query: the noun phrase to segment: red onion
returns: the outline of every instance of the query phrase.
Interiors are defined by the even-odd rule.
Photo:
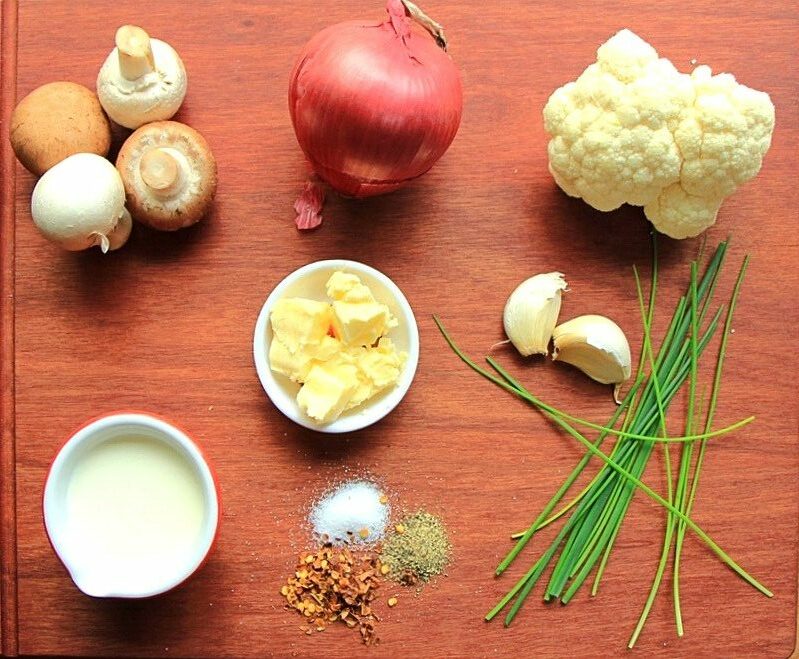
[[[298,142],[317,174],[339,192],[354,197],[365,197],[393,191],[429,170],[448,148],[458,129],[462,112],[462,88],[458,70],[445,51],[446,44],[441,26],[430,19],[408,0],[387,0],[388,19],[383,22],[350,21],[331,26],[316,34],[304,47],[292,71],[289,90],[290,113]],[[431,33],[435,39],[414,29],[407,13]]]

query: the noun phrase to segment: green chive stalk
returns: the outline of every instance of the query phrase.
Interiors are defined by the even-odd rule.
[[[728,339],[731,333],[733,316],[745,274],[748,267],[749,259],[748,254],[744,259],[733,290],[725,322],[719,350],[705,424],[706,429],[712,428],[726,353]],[[676,623],[678,635],[682,636],[684,631],[682,621],[680,599],[680,570],[682,550],[686,528],[684,524],[680,521],[677,526],[673,571],[673,597]],[[700,447],[690,485],[690,492],[683,508],[686,516],[690,516],[693,507],[706,448],[706,441],[700,440]]]
[[[676,517],[669,512],[667,516],[663,543],[660,557],[648,596],[628,644],[628,648],[633,648],[642,631],[662,582],[671,549],[676,522]],[[691,434],[696,381],[697,353],[697,294],[696,279],[697,273],[696,264],[694,261],[691,266],[690,297],[690,307],[691,329],[690,337],[691,355],[691,369],[688,419],[686,423],[686,434]],[[670,502],[675,504],[680,511],[685,512],[681,504],[684,491],[684,480],[687,473],[685,465],[690,464],[690,456],[684,447],[680,463],[680,474],[676,488],[676,497],[672,500],[672,476],[668,446],[666,446],[666,476]],[[641,307],[643,298],[639,279],[636,277],[638,300]],[[651,326],[647,327],[646,319],[643,319],[646,338],[650,336]],[[692,444],[687,444],[682,447],[692,446]]]
[[[590,594],[595,595],[635,491],[640,490],[668,511],[664,545],[650,594],[630,643],[631,648],[642,629],[661,582],[674,537],[676,541],[674,580],[679,593],[679,554],[687,528],[693,530],[725,564],[756,589],[770,597],[771,592],[733,560],[690,517],[707,440],[733,431],[753,421],[753,416],[713,432],[712,419],[721,372],[717,364],[716,379],[703,433],[693,434],[698,361],[715,334],[725,310],[721,307],[711,314],[713,296],[728,244],[722,241],[698,282],[696,263],[692,265],[689,290],[679,300],[658,351],[653,351],[651,334],[657,287],[657,245],[653,242],[653,267],[648,308],[645,304],[637,268],[634,272],[644,334],[637,378],[624,400],[605,426],[568,414],[535,397],[492,358],[486,358],[494,373],[479,366],[459,349],[436,316],[433,320],[456,355],[479,374],[533,406],[582,445],[587,451],[526,531],[514,535],[515,545],[495,569],[498,576],[507,569],[524,549],[538,530],[562,517],[566,520],[554,539],[523,576],[485,617],[489,621],[510,605],[504,624],[510,624],[549,565],[554,562],[544,593],[544,600],[559,599],[565,604],[573,598],[592,571],[596,571]],[[670,403],[687,380],[689,384],[689,416],[683,437],[669,437],[666,432],[666,416]],[[655,446],[660,444],[665,448],[668,490],[666,499],[640,480]],[[583,490],[553,514],[553,510],[568,493],[593,457],[602,461],[602,467]],[[668,449],[671,442],[683,447],[675,486]],[[700,449],[693,475],[689,480],[694,443],[700,441]],[[600,448],[609,435],[617,437],[609,456]],[[591,442],[576,426],[600,431],[596,439]],[[735,301],[734,294],[725,325],[726,335]],[[679,595],[675,594],[675,611],[679,611]]]

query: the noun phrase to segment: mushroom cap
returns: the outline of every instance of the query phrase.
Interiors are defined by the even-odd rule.
[[[34,223],[42,234],[48,239],[71,251],[83,250],[102,242],[115,228],[124,210],[124,188],[118,172],[108,160],[96,154],[80,153],[68,157],[47,171],[35,185],[31,202],[31,210]]]
[[[109,117],[118,124],[131,129],[135,129],[147,123],[169,119],[179,110],[187,90],[187,75],[183,62],[175,50],[167,43],[151,37],[150,42],[155,66],[155,70],[135,80],[127,80],[120,71],[118,48],[114,48],[108,56],[100,70],[97,79],[97,93],[99,100]]]
[[[107,236],[109,244],[108,247],[109,251],[114,251],[120,248],[126,244],[132,232],[132,218],[127,209],[123,208],[122,214],[112,232]]]
[[[9,135],[13,150],[24,167],[38,177],[56,164],[75,153],[92,153],[106,157],[111,143],[111,132],[109,123],[95,94],[84,86],[69,81],[56,81],[37,87],[21,100],[13,112],[10,120]]]
[[[190,226],[201,219],[212,203],[217,187],[217,171],[216,162],[208,144],[201,134],[187,125],[172,121],[150,123],[136,130],[126,141],[120,150],[116,164],[125,187],[127,207],[135,219],[156,229],[170,231]],[[181,166],[181,183],[173,194],[160,193],[147,185],[142,176],[141,166],[142,158],[153,149],[162,149],[175,156]]]

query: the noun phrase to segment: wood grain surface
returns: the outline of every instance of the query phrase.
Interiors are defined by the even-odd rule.
[[[533,595],[511,629],[480,618],[527,568],[543,542],[537,540],[503,579],[493,579],[493,569],[509,547],[508,533],[529,523],[581,454],[579,447],[528,407],[469,372],[449,352],[430,319],[438,312],[465,349],[479,357],[502,338],[501,313],[507,293],[524,277],[558,268],[570,283],[561,318],[597,311],[616,318],[638,350],[640,331],[631,266],[649,269],[649,229],[639,208],[601,214],[559,192],[548,173],[541,110],[549,94],[594,61],[596,47],[622,26],[633,28],[684,71],[694,59],[770,93],[778,111],[773,143],[760,175],[724,204],[707,244],[732,235],[730,262],[718,295],[725,300],[743,254],[753,255],[735,324],[717,418],[719,426],[756,413],[756,423],[710,447],[694,516],[728,552],[776,593],[770,601],[732,575],[694,535],[686,540],[682,586],[686,636],[675,636],[669,587],[665,584],[635,653],[648,656],[785,657],[795,648],[799,538],[797,364],[799,76],[797,72],[798,21],[796,3],[731,0],[473,2],[430,0],[424,8],[445,25],[465,87],[464,122],[450,150],[430,173],[403,191],[365,202],[330,198],[321,230],[301,236],[292,224],[292,205],[307,173],[289,121],[285,91],[294,56],[312,34],[335,21],[383,15],[381,0],[262,2],[133,2],[5,1],[2,6],[3,118],[20,97],[44,82],[63,78],[91,86],[120,24],[134,22],[176,46],[189,69],[189,94],[177,118],[202,131],[216,152],[220,175],[218,201],[206,222],[171,236],[136,227],[129,246],[117,253],[65,253],[43,240],[32,225],[28,204],[35,179],[12,160],[3,125],[2,207],[2,647],[5,654],[125,656],[350,656],[358,652],[376,657],[622,656],[652,578],[665,524],[662,511],[642,495],[636,496],[597,598],[581,594],[567,607],[544,605]],[[43,479],[53,455],[70,432],[90,416],[130,408],[159,413],[182,426],[204,447],[221,480],[224,514],[216,553],[197,577],[172,594],[141,602],[92,600],[76,590],[47,543],[40,512]],[[357,259],[384,271],[404,290],[418,317],[423,349],[416,381],[402,404],[383,423],[346,437],[327,437],[299,428],[281,416],[262,393],[251,359],[251,332],[265,296],[283,276],[306,262],[335,257]],[[386,586],[401,602],[391,611],[381,603],[380,646],[367,650],[344,628],[304,637],[298,616],[282,609],[278,589],[308,537],[304,522],[308,506],[332,481],[368,473],[392,493],[395,510],[424,506],[440,514],[450,529],[455,559],[446,576],[420,594]],[[499,358],[539,395],[582,416],[602,421],[613,412],[608,390],[561,365],[521,359],[500,348]],[[664,241],[659,330],[687,280],[688,264],[702,241]],[[659,456],[648,467],[646,482],[666,491]]]

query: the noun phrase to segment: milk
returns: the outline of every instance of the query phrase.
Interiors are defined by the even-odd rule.
[[[79,557],[79,563],[97,579],[115,576],[134,582],[157,582],[170,576],[195,553],[203,526],[205,506],[202,483],[192,464],[175,447],[144,435],[129,435],[103,441],[84,452],[74,466],[66,488],[66,518],[72,554]]]

